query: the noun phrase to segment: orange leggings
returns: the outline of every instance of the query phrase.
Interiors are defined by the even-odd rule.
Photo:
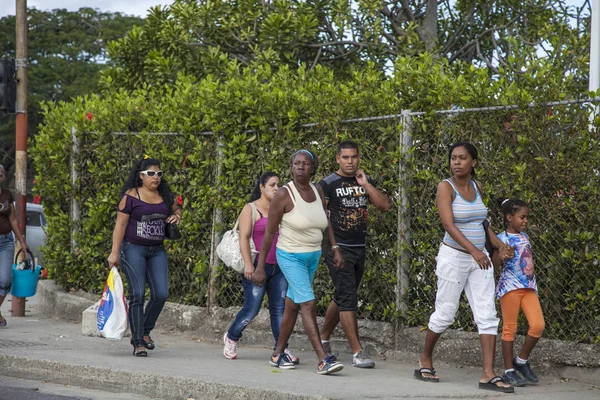
[[[532,289],[516,289],[505,294],[500,298],[500,302],[502,311],[503,324],[502,341],[514,341],[517,329],[517,323],[519,310],[522,309],[527,319],[529,326],[528,335],[535,338],[541,338],[545,325],[544,318],[536,291]]]

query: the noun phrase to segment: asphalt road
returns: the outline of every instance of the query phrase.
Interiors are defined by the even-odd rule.
[[[150,400],[149,397],[128,393],[114,393],[102,391],[86,389],[80,387],[64,385],[58,385],[50,383],[0,376],[0,400]]]

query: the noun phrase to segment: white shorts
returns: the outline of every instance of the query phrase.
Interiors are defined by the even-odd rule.
[[[486,270],[480,268],[471,255],[454,249],[442,243],[437,258],[436,276],[438,277],[435,310],[430,318],[428,328],[435,333],[441,333],[453,324],[456,313],[459,307],[460,296],[464,289],[473,314],[475,323],[478,327],[479,334],[497,335],[499,320],[496,315],[494,270],[492,266]],[[488,251],[482,250],[486,255]]]

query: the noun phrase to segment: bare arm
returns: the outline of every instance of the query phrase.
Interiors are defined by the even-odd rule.
[[[482,268],[487,269],[490,265],[490,260],[483,252],[475,247],[464,235],[455,224],[452,208],[452,204],[454,192],[450,184],[444,181],[438,185],[436,196],[438,211],[443,227],[448,234],[462,247],[469,253]]]
[[[390,207],[390,201],[389,197],[379,190],[369,182],[366,175],[362,169],[358,169],[356,173],[356,178],[358,183],[364,188],[367,193],[369,197],[369,201],[379,210],[383,212],[389,211]]]
[[[251,256],[250,244],[250,240],[252,240],[252,207],[247,203],[242,210],[239,217],[239,225],[238,225],[240,241],[239,242],[241,254],[245,264],[244,271],[244,276],[250,280],[254,271],[254,267]]]
[[[172,207],[172,213],[166,220],[167,223],[174,223],[179,224],[181,220],[182,214],[182,208],[179,204],[175,203],[174,203]]]
[[[343,256],[339,247],[337,244],[332,226],[329,217],[328,218],[328,226],[327,230],[330,248],[332,249],[333,253],[333,264],[336,269],[339,269],[343,267],[344,261]],[[327,208],[328,203],[326,199],[322,188],[320,185],[316,185],[318,191],[321,198],[325,214],[328,216]]]
[[[113,233],[111,254],[109,256],[107,260],[110,267],[114,266],[118,266],[120,264],[119,255],[119,250],[125,234],[126,228],[128,224],[130,216],[122,212],[117,212],[117,218],[115,226]],[[124,209],[126,202],[126,196],[124,196],[119,203],[118,209]]]
[[[21,233],[19,228],[15,210],[14,206],[11,202],[10,206],[10,210],[9,219],[11,226],[12,230],[14,233],[17,239],[20,243],[25,254],[27,250],[26,240],[25,242],[25,240]]]
[[[283,216],[287,209],[291,209],[293,205],[287,189],[283,187],[277,191],[270,204],[267,225],[259,253],[257,266],[254,272],[253,281],[259,287],[263,285],[266,277],[264,271],[266,257],[271,247],[276,232]]]

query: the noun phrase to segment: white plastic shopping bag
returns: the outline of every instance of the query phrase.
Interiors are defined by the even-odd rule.
[[[116,341],[121,340],[125,333],[127,328],[127,304],[125,299],[122,280],[116,267],[112,267],[109,274],[102,296],[101,302],[97,314],[97,324],[99,332],[107,339]]]

